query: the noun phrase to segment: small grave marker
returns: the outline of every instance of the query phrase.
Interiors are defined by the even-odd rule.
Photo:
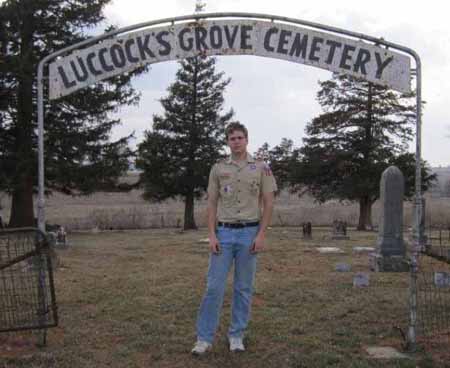
[[[347,223],[344,221],[333,220],[333,230],[332,239],[335,240],[344,240],[349,239],[349,236],[347,236]]]
[[[353,252],[358,253],[362,253],[366,252],[368,253],[376,251],[374,247],[369,247],[355,246],[357,247],[353,247]]]
[[[399,352],[394,348],[390,347],[380,347],[374,346],[372,347],[367,347],[366,350],[369,355],[373,358],[378,359],[407,359],[410,358],[406,355]]]
[[[353,278],[353,286],[356,287],[368,287],[369,285],[369,274],[361,272],[359,272],[355,274]]]
[[[446,272],[434,272],[434,285],[438,287],[450,287],[450,273]]]
[[[316,249],[320,252],[318,253],[327,253],[332,254],[343,253],[345,252],[341,249],[337,247],[319,247]]]
[[[345,263],[337,263],[335,266],[335,271],[340,272],[349,272],[351,270],[351,266],[349,264]]]

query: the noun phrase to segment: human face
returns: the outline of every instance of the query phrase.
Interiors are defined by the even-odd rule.
[[[248,140],[245,136],[244,132],[243,132],[239,130],[235,130],[228,135],[227,143],[230,148],[232,154],[236,156],[237,155],[242,155],[247,153],[247,150]]]

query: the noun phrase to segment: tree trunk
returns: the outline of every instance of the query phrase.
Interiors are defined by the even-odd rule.
[[[194,212],[194,187],[192,184],[194,172],[193,168],[193,164],[195,161],[194,147],[191,143],[191,148],[189,149],[188,156],[189,158],[187,172],[187,183],[190,189],[189,188],[190,193],[186,195],[185,200],[184,229],[185,230],[197,230],[197,227],[195,223]],[[189,129],[189,140],[193,143],[197,138],[196,126],[197,122],[196,118],[197,108],[197,96],[198,82],[197,78],[198,74],[198,56],[195,59],[195,65],[193,73],[193,87],[192,120]]]
[[[364,127],[365,133],[365,143],[363,147],[363,153],[365,164],[365,170],[370,170],[371,163],[372,159],[371,157],[371,153],[373,149],[373,137],[372,126],[373,112],[372,114],[373,106],[373,99],[372,84],[369,82],[368,87],[367,118],[366,123]],[[362,196],[359,201],[360,207],[359,222],[357,228],[358,231],[371,230],[373,229],[372,225],[371,212],[373,201],[371,201],[368,195]]]
[[[191,193],[185,196],[185,203],[184,224],[184,230],[196,230],[198,229],[195,223],[194,212],[194,197],[193,193]]]
[[[19,178],[20,183],[16,187],[13,192],[12,197],[11,214],[10,218],[9,227],[32,227],[36,226],[34,216],[33,191],[33,177],[28,175],[24,175]]]
[[[359,222],[357,228],[358,231],[371,230],[373,230],[371,214],[372,204],[374,203],[368,198],[370,197],[366,196],[359,199],[359,207],[360,211],[359,216]]]
[[[21,44],[20,56],[21,62],[18,88],[17,111],[17,118],[15,130],[16,161],[16,167],[15,180],[12,198],[11,213],[9,227],[18,227],[35,226],[33,200],[33,192],[34,174],[36,165],[35,156],[33,150],[33,85],[34,75],[33,52],[33,19],[32,10],[27,2],[24,2],[20,10],[23,14],[22,16],[24,20],[20,26]]]

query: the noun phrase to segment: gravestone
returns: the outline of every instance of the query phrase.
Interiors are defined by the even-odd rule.
[[[355,274],[353,278],[353,286],[356,287],[368,287],[369,285],[369,273],[359,272]]]
[[[434,285],[438,287],[450,287],[450,273],[446,272],[439,272],[435,271],[434,274]]]
[[[377,251],[371,259],[371,266],[374,271],[385,272],[404,272],[408,271],[408,264],[406,261],[406,247],[403,238],[403,208],[404,186],[404,177],[401,171],[395,166],[391,166],[383,172],[380,183],[380,196],[381,208],[379,222],[379,231],[377,243]]]
[[[337,263],[335,266],[335,271],[338,272],[349,272],[351,270],[351,266],[347,263]]]
[[[311,222],[305,222],[307,223],[302,223],[302,229],[303,239],[312,239],[312,226]]]
[[[333,230],[332,239],[335,240],[341,240],[350,239],[347,235],[347,223],[344,221],[333,220]]]
[[[356,246],[352,248],[354,253],[371,253],[375,251],[375,249],[374,247]]]
[[[373,346],[371,347],[367,347],[366,350],[370,357],[377,359],[381,359],[385,360],[390,359],[409,359],[410,357],[405,354],[399,352],[399,351],[392,347],[384,346]]]
[[[343,250],[337,247],[320,247],[316,248],[318,252],[323,254],[327,253],[330,254],[334,254],[345,253]]]
[[[62,226],[60,226],[56,233],[56,244],[60,246],[66,246],[67,244],[67,233],[64,227]]]

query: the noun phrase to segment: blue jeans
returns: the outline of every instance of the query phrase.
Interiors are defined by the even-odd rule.
[[[197,336],[199,340],[212,343],[218,326],[228,274],[234,260],[234,270],[232,312],[231,325],[228,332],[228,337],[242,337],[249,321],[254,278],[256,270],[256,254],[250,252],[259,227],[231,228],[218,227],[217,236],[220,246],[220,254],[211,253],[209,263],[207,279],[207,289],[199,310],[197,322]]]

